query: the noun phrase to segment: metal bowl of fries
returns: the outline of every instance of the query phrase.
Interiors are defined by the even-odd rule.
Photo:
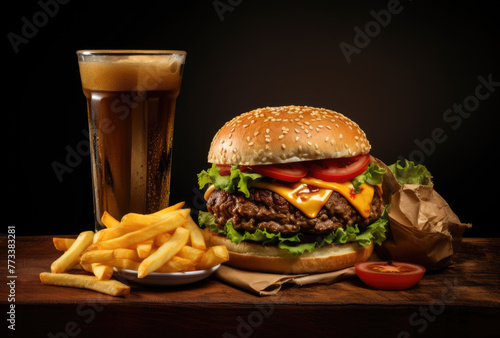
[[[172,286],[190,284],[200,281],[208,277],[220,267],[220,264],[208,269],[201,270],[180,272],[165,273],[157,272],[153,272],[143,278],[138,278],[138,272],[134,270],[114,268],[114,271],[118,273],[120,277],[132,282],[144,285],[153,286]]]

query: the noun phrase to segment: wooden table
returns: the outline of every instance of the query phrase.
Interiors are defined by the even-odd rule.
[[[500,239],[465,238],[453,265],[441,271],[425,275],[417,286],[403,291],[387,291],[371,289],[355,278],[330,285],[313,285],[298,287],[285,286],[276,296],[258,296],[222,283],[212,277],[188,286],[157,288],[132,285],[131,293],[125,297],[114,297],[87,290],[41,285],[38,273],[50,270],[50,265],[60,254],[52,246],[52,236],[35,237],[17,237],[15,245],[15,278],[8,278],[7,264],[7,237],[0,237],[2,257],[1,273],[5,281],[0,285],[2,310],[2,332],[9,332],[9,304],[15,304],[15,336],[30,337],[111,337],[145,336],[186,337],[240,337],[285,336],[338,337],[353,336],[416,337],[421,336],[472,337],[498,335],[499,331],[497,324],[500,318]],[[16,301],[9,302],[9,295],[14,296]]]

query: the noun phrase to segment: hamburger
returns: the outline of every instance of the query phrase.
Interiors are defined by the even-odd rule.
[[[385,171],[375,163],[370,155],[371,146],[363,130],[354,122],[340,113],[326,109],[303,106],[282,106],[255,109],[235,117],[220,128],[212,140],[208,154],[208,161],[212,166],[198,174],[199,189],[205,189],[206,211],[200,211],[198,217],[199,224],[204,230],[207,241],[210,245],[226,245],[230,255],[227,265],[248,270],[278,273],[317,273],[338,270],[368,259],[376,245],[380,245],[385,238],[387,216],[382,196],[382,181]]]

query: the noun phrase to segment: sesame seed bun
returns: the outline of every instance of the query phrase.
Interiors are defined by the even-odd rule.
[[[370,144],[363,130],[354,122],[340,113],[326,109],[303,106],[282,106],[280,107],[269,107],[256,109],[238,116],[226,123],[213,138],[208,155],[208,162],[218,164],[257,165],[286,163],[324,159],[350,157],[368,154],[371,148]]]

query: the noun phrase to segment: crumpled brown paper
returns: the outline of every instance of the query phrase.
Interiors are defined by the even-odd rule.
[[[221,265],[214,275],[217,278],[232,285],[261,296],[269,296],[277,294],[282,288],[283,284],[288,284],[296,286],[318,283],[325,284],[329,284],[354,277],[356,274],[354,267],[347,268],[340,270],[326,273],[314,274],[291,274],[289,275],[283,274],[263,273],[243,270],[224,265]]]
[[[376,247],[376,251],[382,259],[414,263],[422,265],[428,270],[437,270],[452,264],[452,258],[457,251],[462,240],[463,233],[471,224],[462,223],[444,199],[435,191],[433,187],[414,184],[399,184],[396,178],[383,162],[375,158],[371,159],[387,170],[384,177],[383,192],[384,203],[391,205],[388,211],[390,226],[387,238],[380,247]]]
[[[331,284],[356,277],[357,275],[354,267],[350,267],[335,271],[323,273],[311,274],[286,274],[264,273],[252,271],[248,271],[232,267],[225,265],[221,265],[219,269],[214,274],[215,277],[229,284],[261,296],[269,296],[276,295],[282,288],[285,285],[289,287],[298,287],[310,284]],[[375,261],[381,260],[374,251],[368,260]]]

